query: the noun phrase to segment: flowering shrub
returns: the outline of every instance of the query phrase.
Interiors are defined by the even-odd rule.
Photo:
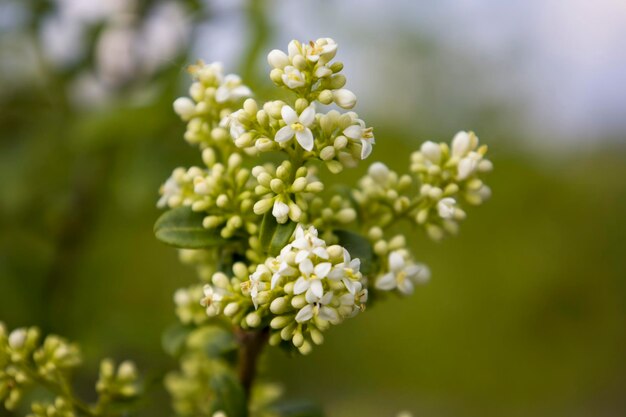
[[[173,399],[173,408],[179,416],[320,416],[317,408],[288,406],[280,400],[280,388],[255,382],[257,358],[266,344],[307,355],[324,340],[324,331],[364,312],[367,306],[387,293],[408,295],[430,278],[430,270],[410,252],[404,234],[393,234],[395,224],[404,221],[421,228],[435,241],[457,232],[468,205],[479,205],[491,195],[481,177],[493,168],[474,132],[458,132],[449,144],[426,142],[411,156],[406,174],[393,172],[384,163],[374,162],[355,188],[320,179],[356,166],[371,155],[375,142],[373,130],[352,109],[356,104],[356,96],[344,87],[343,63],[334,60],[338,45],[328,37],[310,43],[290,42],[287,53],[276,49],[269,53],[270,77],[278,89],[276,99],[260,103],[237,75],[225,74],[221,65],[200,62],[188,68],[193,80],[188,96],[175,100],[173,109],[187,124],[185,139],[202,153],[202,166],[175,169],[162,187],[158,206],[167,210],[154,225],[157,238],[180,249],[180,260],[197,268],[199,284],[176,291],[174,299],[180,324],[166,331],[163,344],[168,352],[180,359],[180,370],[167,375],[164,382]],[[104,360],[96,387],[99,397],[97,404],[84,404],[71,391],[67,372],[81,362],[77,347],[53,335],[40,344],[37,329],[18,329],[9,333],[0,326],[0,396],[8,409],[14,408],[29,385],[41,384],[57,396],[53,403],[32,405],[32,416],[115,415],[129,412],[140,390],[134,365],[126,361],[118,366]]]

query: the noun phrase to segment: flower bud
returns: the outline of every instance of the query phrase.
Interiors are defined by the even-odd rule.
[[[282,69],[286,66],[290,64],[289,58],[282,50],[274,49],[269,53],[267,58],[269,65],[275,68]]]
[[[196,106],[194,102],[190,99],[186,97],[182,97],[175,100],[173,104],[174,111],[184,120],[187,120],[194,116],[196,110]]]
[[[333,101],[334,96],[331,90],[326,89],[319,93],[318,99],[322,104],[327,105],[331,104]]]
[[[345,89],[339,89],[333,91],[333,99],[336,104],[340,107],[346,109],[350,109],[354,107],[356,103],[356,95],[349,90]]]

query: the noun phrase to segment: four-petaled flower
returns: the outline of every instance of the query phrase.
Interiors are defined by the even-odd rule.
[[[392,251],[389,255],[388,261],[389,267],[389,272],[378,278],[375,285],[377,289],[388,291],[396,288],[401,292],[405,294],[410,294],[414,291],[414,284],[426,282],[431,274],[425,265],[417,264],[413,264],[406,262],[405,257],[398,251]]]
[[[219,289],[215,289],[212,285],[206,284],[203,289],[204,293],[204,297],[201,301],[201,305],[206,308],[206,312],[208,316],[214,316],[219,314],[221,305],[220,304],[223,298],[223,292]]]
[[[315,317],[328,321],[335,324],[339,319],[339,317],[336,310],[328,305],[333,299],[333,292],[328,292],[321,297],[312,299],[309,304],[300,309],[295,318],[296,322],[300,323],[308,321]]]
[[[327,277],[332,268],[332,264],[329,262],[320,263],[314,266],[312,261],[307,258],[302,261],[299,265],[299,269],[302,275],[297,279],[294,285],[294,294],[298,295],[304,293],[306,290],[306,300],[310,303],[314,300],[322,297],[324,293],[323,284],[322,280]]]
[[[224,77],[223,83],[217,88],[215,95],[215,100],[219,103],[241,99],[242,98],[251,96],[252,94],[251,90],[246,86],[242,84],[241,78],[237,75],[233,74],[229,74]]]
[[[286,125],[279,130],[276,134],[275,139],[276,142],[281,143],[287,142],[295,136],[297,141],[301,147],[308,151],[312,151],[314,144],[314,138],[310,127],[313,123],[315,119],[315,106],[312,104],[304,109],[299,116],[294,109],[287,105],[284,105],[281,110],[282,117]]]
[[[293,66],[289,65],[284,68],[284,72],[282,76],[282,81],[288,88],[292,89],[296,89],[300,87],[303,87],[306,83],[304,76],[301,71]]]
[[[371,153],[373,144],[375,144],[375,139],[373,133],[373,128],[367,128],[362,120],[358,119],[358,124],[350,126],[343,130],[343,134],[350,139],[361,142],[362,147],[361,154],[361,159],[366,159]]]

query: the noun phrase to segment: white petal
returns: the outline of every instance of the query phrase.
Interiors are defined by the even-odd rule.
[[[250,89],[246,86],[241,85],[231,90],[231,97],[236,98],[248,97],[248,96],[252,95],[252,93]]]
[[[352,125],[343,130],[343,134],[347,137],[355,140],[359,140],[362,138],[362,134],[363,128],[358,125]]]
[[[291,40],[288,45],[288,49],[289,57],[293,57],[292,58],[297,55],[300,54],[300,49],[298,48],[298,44],[295,40]]]
[[[296,138],[298,142],[305,150],[310,151],[313,149],[314,144],[314,140],[313,135],[310,129],[306,128],[302,131],[300,131],[296,132]]]
[[[359,285],[360,287],[360,283],[357,281],[353,281],[349,279],[343,279],[342,281],[344,284],[349,293],[353,295],[356,293],[357,289],[360,290]]]
[[[458,166],[458,172],[457,179],[462,180],[466,179],[470,175],[472,174],[476,167],[478,163],[474,160],[469,158],[464,158],[459,161]]]
[[[299,264],[309,257],[310,252],[306,250],[302,250],[298,251],[295,258],[295,262]]]
[[[466,153],[470,151],[471,145],[470,135],[464,131],[459,131],[454,137],[452,141],[452,156],[463,157]]]
[[[337,281],[345,277],[345,273],[344,269],[340,266],[337,266],[331,270],[327,277],[328,279]]]
[[[276,142],[281,143],[285,142],[289,140],[293,137],[295,132],[294,131],[290,126],[291,125],[287,125],[278,130],[277,134],[276,132],[275,140]]]
[[[329,257],[327,250],[323,247],[316,247],[313,249],[313,253],[320,258],[324,259],[328,259]]]
[[[306,108],[301,114],[299,118],[300,123],[307,127],[311,125],[315,120],[315,108],[314,104],[312,104]]]
[[[362,139],[361,142],[362,147],[361,154],[361,158],[362,160],[366,159],[371,153],[372,151],[372,144],[370,140]]]
[[[400,252],[396,251],[392,251],[389,256],[389,267],[391,271],[397,272],[403,269],[405,264],[404,258],[403,257]]]
[[[274,273],[271,280],[271,287],[269,287],[273,290],[280,279],[281,279],[282,275],[278,273]]]
[[[307,303],[312,304],[318,302],[319,302],[319,297],[316,296],[311,290],[311,288],[309,288],[305,295],[305,301],[306,299]]]
[[[331,323],[335,323],[340,320],[339,319],[338,315],[335,309],[328,307],[322,307],[320,310],[319,317],[324,320],[330,321]]]
[[[298,313],[295,318],[295,320],[299,323],[301,323],[310,320],[313,316],[313,306],[310,304],[302,308]]]
[[[215,93],[215,100],[219,103],[221,103],[227,101],[230,97],[230,91],[227,86],[223,85],[219,87],[218,87]]]
[[[333,297],[333,292],[328,292],[321,298],[320,302],[322,305],[326,305],[330,303]]]
[[[301,294],[309,289],[310,285],[310,281],[304,278],[305,277],[301,277],[295,282],[294,287],[294,294],[296,295]]]
[[[350,267],[353,271],[357,271],[361,269],[360,268],[361,262],[359,258],[355,258],[355,259],[351,261],[349,265]]]
[[[314,269],[313,265],[310,259],[306,258],[308,259],[304,259],[299,265],[299,268],[301,272],[307,276],[309,276],[312,272],[313,274]]]
[[[408,295],[412,294],[414,290],[414,285],[413,283],[410,279],[406,278],[401,280],[398,284],[398,289],[404,294]]]
[[[311,280],[310,287],[309,291],[310,290],[319,300],[320,297],[321,299],[324,294],[323,288],[321,280],[317,279],[313,279],[315,280]]]
[[[281,109],[281,115],[283,119],[288,125],[290,124],[297,123],[299,120],[298,116],[294,109],[287,105],[284,105]]]
[[[384,290],[386,291],[394,289],[396,287],[396,283],[395,274],[394,274],[390,272],[378,278],[376,282],[375,287],[380,290]]]
[[[322,279],[326,277],[330,271],[332,267],[331,263],[327,262],[326,262],[316,265],[314,269],[315,275]]]

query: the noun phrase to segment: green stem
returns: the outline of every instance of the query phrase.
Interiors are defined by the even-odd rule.
[[[70,401],[75,408],[84,414],[93,417],[99,416],[93,411],[90,406],[81,401],[72,394],[67,383],[56,384],[52,381],[45,378],[32,369],[27,364],[20,367],[31,379],[58,396],[65,398]]]

